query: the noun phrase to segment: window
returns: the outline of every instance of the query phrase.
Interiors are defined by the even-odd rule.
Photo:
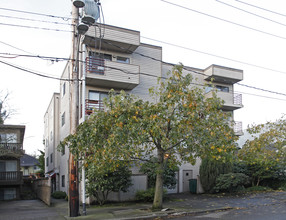
[[[216,85],[216,89],[219,91],[225,92],[229,92],[229,87],[224,86]]]
[[[130,59],[126,57],[123,57],[117,56],[117,62],[121,63],[125,63],[129,64],[130,63]]]
[[[66,92],[66,83],[64,82],[62,86],[62,96],[64,96]]]
[[[50,156],[50,163],[53,163],[53,153],[51,153]]]
[[[64,146],[61,151],[61,154],[62,156],[65,155],[65,146]]]
[[[225,86],[217,85],[213,86],[219,91],[224,92],[229,92],[229,87]],[[207,93],[210,92],[213,88],[211,85],[209,85],[205,88],[205,92]]]
[[[49,159],[50,158],[46,157],[46,166],[49,166]]]
[[[92,113],[94,109],[102,109],[104,108],[103,103],[104,98],[108,98],[108,93],[93,91],[89,91],[88,98],[87,106],[86,111],[87,114],[91,114]]]
[[[6,133],[2,134],[4,133],[0,134],[0,143],[17,143],[17,134],[15,133],[10,133],[4,134]]]
[[[65,112],[64,112],[61,117],[61,125],[64,126],[65,124]]]
[[[61,181],[62,187],[65,187],[65,175],[62,175]]]

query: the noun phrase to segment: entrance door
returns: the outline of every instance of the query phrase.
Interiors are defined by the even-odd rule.
[[[183,170],[183,192],[190,192],[189,185],[189,179],[192,179],[193,175],[193,171],[191,170]]]

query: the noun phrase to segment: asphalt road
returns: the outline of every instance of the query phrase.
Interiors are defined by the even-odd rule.
[[[234,208],[230,210],[208,213],[200,214],[196,215],[182,216],[175,218],[171,219],[177,219],[184,220],[188,219],[207,220],[221,219],[224,220],[286,220],[286,199],[284,195],[284,197],[276,196],[272,194],[262,194],[252,198],[251,200],[247,199],[242,199],[231,205]],[[229,200],[229,204],[233,203]]]

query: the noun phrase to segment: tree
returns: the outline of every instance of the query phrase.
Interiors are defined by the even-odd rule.
[[[38,165],[40,169],[40,170],[39,172],[41,177],[44,177],[45,171],[45,152],[41,150],[37,150],[41,153],[40,154],[37,159],[38,159],[39,163],[39,165]]]
[[[86,172],[86,177],[88,180],[86,184],[86,188],[88,193],[96,198],[98,203],[102,206],[106,201],[110,192],[118,192],[120,191],[127,192],[128,188],[132,185],[131,180],[131,171],[123,164],[124,165],[120,165],[112,172],[102,173],[98,173],[93,164],[93,165],[87,167]]]
[[[252,180],[252,185],[258,186],[262,180],[266,179],[271,178],[281,172],[281,170],[285,172],[286,168],[286,148],[285,150],[286,142],[286,120],[284,116],[274,122],[270,122],[263,124],[257,125],[253,125],[248,128],[248,132],[252,135],[254,139],[246,141],[246,142],[242,148],[238,153],[238,157],[241,161],[241,163],[244,163],[247,168],[247,172],[246,174],[250,176]]]
[[[9,115],[10,117],[13,111],[9,108],[8,101],[9,93],[7,93],[2,96],[2,91],[0,91],[0,124],[4,124],[5,120],[9,118]]]
[[[167,161],[174,165],[177,165],[184,161],[194,164],[196,157],[209,156],[217,160],[225,161],[233,150],[235,137],[234,132],[230,125],[227,114],[220,110],[222,101],[217,98],[214,91],[212,98],[205,98],[203,89],[197,87],[192,85],[192,77],[189,73],[183,76],[182,71],[184,66],[180,65],[174,68],[170,77],[166,80],[160,79],[158,88],[154,88],[150,89],[150,95],[153,99],[153,102],[144,101],[122,91],[120,94],[110,93],[109,100],[105,101],[105,112],[98,111],[86,122],[79,126],[78,132],[74,135],[69,137],[65,142],[77,159],[81,159],[85,161],[84,163],[93,163],[100,173],[100,166],[106,171],[106,164],[110,170],[116,168],[117,160],[126,161],[130,160],[135,161],[155,162],[156,166],[156,177],[155,194],[152,208],[157,209],[162,207],[163,189],[163,175]]]
[[[217,178],[222,174],[226,174],[232,172],[232,163],[230,162],[223,162],[218,160],[214,160],[213,158],[206,157],[202,159],[202,162],[200,166],[200,177],[201,183],[205,192],[213,193],[214,191],[214,186],[215,188]]]

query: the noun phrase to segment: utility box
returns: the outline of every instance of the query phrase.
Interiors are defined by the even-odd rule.
[[[190,192],[196,194],[197,192],[197,179],[189,179],[189,188]]]

